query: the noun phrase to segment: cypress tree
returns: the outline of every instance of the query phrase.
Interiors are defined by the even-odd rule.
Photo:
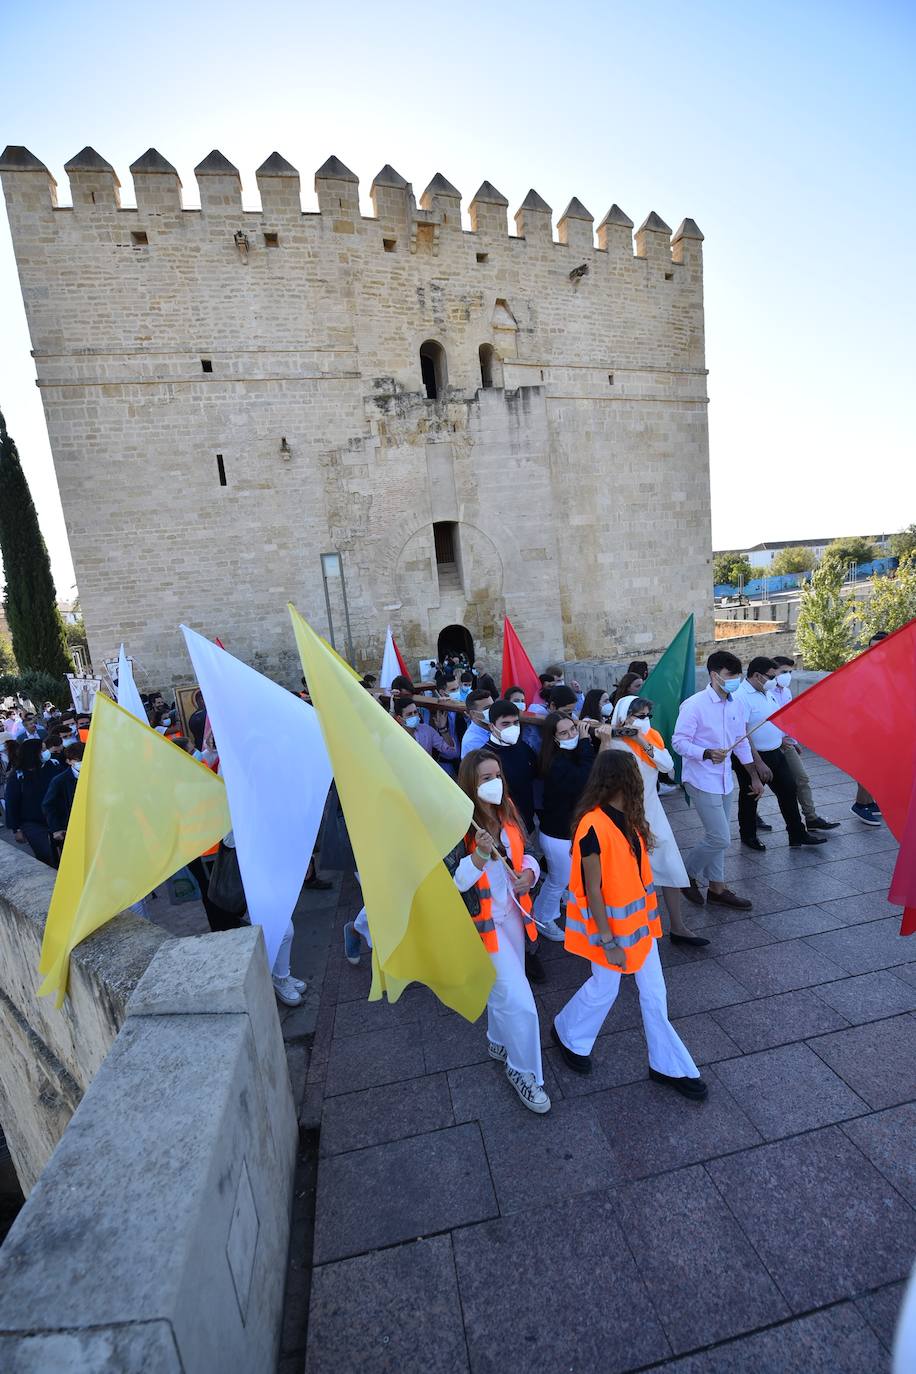
[[[59,680],[72,670],[62,619],[57,604],[49,557],[27,481],[22,470],[16,446],[0,412],[0,551],[6,580],[4,606],[11,634],[13,651],[21,673],[44,672]]]

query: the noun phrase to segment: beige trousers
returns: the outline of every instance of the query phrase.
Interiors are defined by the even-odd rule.
[[[783,740],[782,749],[796,788],[799,804],[807,821],[814,819],[818,814],[813,801],[810,782],[800,756],[795,747],[789,744],[788,740]]]

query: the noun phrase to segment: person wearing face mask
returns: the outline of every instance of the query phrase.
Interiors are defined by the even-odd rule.
[[[4,796],[7,827],[13,832],[18,844],[28,843],[35,857],[53,867],[54,856],[49,833],[42,809],[44,798],[58,770],[41,761],[42,743],[37,737],[18,741],[16,768],[8,777]]]
[[[810,781],[801,758],[801,748],[797,740],[784,736],[782,749],[796,788],[798,798],[808,830],[831,830],[839,827],[839,823],[825,819],[819,813],[813,801]],[[777,669],[776,678],[771,687],[772,693],[780,707],[786,705],[792,700],[791,683],[795,660],[785,656],[773,656]]]
[[[468,724],[461,742],[461,757],[463,758],[469,753],[484,746],[490,738],[489,715],[494,699],[490,693],[479,688],[468,696],[465,704]]]
[[[683,857],[690,883],[683,894],[698,906],[707,902],[741,910],[752,909],[752,902],[736,894],[724,884],[725,856],[731,843],[730,818],[735,780],[729,761],[733,752],[748,770],[750,790],[759,798],[763,790],[747,734],[747,706],[736,694],[742,680],[740,660],[732,653],[720,649],[707,658],[709,685],[682,702],[672,737],[673,749],[682,756],[682,781],[704,829],[703,838]],[[699,883],[709,884],[705,899]]]
[[[656,888],[662,889],[668,911],[671,943],[700,947],[708,946],[709,940],[693,933],[683,920],[681,890],[689,884],[688,876],[669,821],[658,795],[657,782],[659,772],[666,773],[674,768],[674,760],[666,748],[662,736],[651,726],[652,702],[643,696],[623,697],[614,709],[610,726],[599,730],[600,752],[610,749],[632,754],[636,761],[643,785],[645,816],[655,841],[651,861]]]
[[[65,753],[65,766],[52,781],[45,795],[42,806],[45,821],[55,846],[59,858],[68,825],[85,747],[80,741],[67,746]]]
[[[595,751],[588,737],[588,727],[584,722],[578,724],[565,715],[554,712],[546,717],[538,766],[543,789],[543,801],[540,808],[540,842],[547,860],[548,874],[535,901],[534,914],[538,927],[550,940],[562,942],[565,933],[558,922],[569,881],[571,863],[570,828],[573,811],[586,784],[595,758]]]
[[[578,1075],[592,1072],[591,1051],[619,992],[623,975],[635,977],[648,1053],[650,1078],[698,1102],[708,1095],[693,1059],[668,1019],[666,986],[656,943],[662,935],[649,852],[655,842],[644,812],[642,781],[633,756],[605,748],[599,753],[572,820],[573,856],[565,939],[567,950],[589,961],[591,975],[556,1016],[550,1034],[566,1065]]]
[[[420,710],[410,698],[396,698],[394,706],[395,719],[417,742],[427,753],[441,763],[458,759],[458,749],[448,727],[448,714],[443,711],[437,711],[432,714],[432,724],[425,724],[421,717]]]
[[[536,860],[525,852],[525,827],[508,794],[498,759],[488,751],[474,750],[461,761],[458,783],[474,804],[473,828],[445,861],[494,966],[496,978],[487,1003],[487,1047],[489,1056],[505,1066],[506,1077],[526,1109],[544,1115],[552,1105],[544,1089],[538,1012],[525,972],[525,938],[534,939],[536,932],[531,917],[530,891],[541,873]]]
[[[539,754],[542,742],[542,731],[540,726],[523,723],[521,727],[521,737],[523,741],[535,754]],[[526,714],[529,710],[524,689],[518,686],[512,686],[503,694],[506,699],[516,706],[520,714]],[[539,798],[537,798],[536,810],[539,805]]]
[[[637,673],[629,671],[623,675],[615,689],[611,698],[612,706],[616,707],[619,701],[625,697],[638,695],[645,680]]]
[[[748,718],[748,729],[753,731],[751,743],[757,765],[757,773],[775,794],[788,832],[790,847],[821,845],[826,842],[826,837],[811,833],[802,822],[795,785],[783,749],[784,733],[767,719],[780,706],[771,690],[779,670],[773,659],[757,656],[749,663],[745,680],[737,693],[745,702]],[[739,827],[742,843],[755,850],[764,850],[765,846],[757,837],[757,797],[743,785],[739,793]],[[735,761],[734,765],[740,781],[744,780],[741,762]]]
[[[592,689],[585,695],[581,712],[581,719],[602,723],[607,721],[611,718],[614,708],[607,691],[599,688]]]
[[[534,805],[533,786],[537,771],[537,756],[520,738],[521,731],[518,708],[508,700],[502,699],[492,703],[489,714],[490,737],[485,747],[496,753],[512,801],[519,812],[529,835],[534,829]]]
[[[67,766],[64,754],[65,745],[61,735],[56,731],[49,731],[44,741],[44,748],[42,752],[42,762],[50,765],[55,771],[60,772],[65,770]]]

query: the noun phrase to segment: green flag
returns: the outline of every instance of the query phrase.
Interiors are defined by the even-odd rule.
[[[670,745],[681,702],[696,691],[694,615],[690,614],[655,667],[650,672],[639,694],[654,702],[652,725],[662,736],[675,761],[675,778],[681,782],[681,760]]]

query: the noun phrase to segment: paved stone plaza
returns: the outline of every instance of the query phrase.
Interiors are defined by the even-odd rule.
[[[306,1374],[376,1371],[509,1374],[536,1366],[546,1371],[627,1371],[660,1366],[678,1374],[874,1374],[885,1369],[903,1281],[916,1252],[916,941],[898,937],[899,916],[885,900],[897,846],[887,829],[867,829],[849,814],[853,786],[833,766],[808,758],[816,798],[825,815],[844,821],[821,850],[791,851],[771,794],[760,810],[776,826],[759,856],[734,844],[728,879],[755,903],[752,915],[699,913],[710,947],[689,955],[662,943],[672,1017],[710,1084],[709,1100],[697,1106],[648,1081],[635,986],[628,980],[596,1046],[591,1078],[570,1074],[549,1044],[550,1021],[586,973],[581,961],[544,942],[550,979],[538,992],[551,1114],[540,1118],[525,1112],[486,1051],[483,1025],[469,1026],[416,987],[393,1006],[366,1003],[370,969],[346,964],[334,929],[302,1111],[303,1125],[320,1128]],[[665,801],[683,849],[691,844],[698,822],[679,796]],[[353,906],[355,887],[344,884],[338,919]],[[301,1350],[281,1361],[283,1374],[302,1369]]]

